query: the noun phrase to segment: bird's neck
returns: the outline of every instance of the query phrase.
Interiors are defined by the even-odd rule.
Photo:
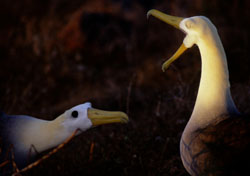
[[[210,35],[203,36],[197,43],[199,50],[200,50],[202,66],[200,83],[197,97],[192,115],[189,121],[188,126],[192,126],[192,129],[202,128],[216,119],[223,114],[234,113],[238,113],[238,111],[231,96],[230,90],[230,86],[228,69],[226,57],[222,43],[216,30]]]
[[[21,144],[21,149],[23,153],[30,152],[29,150],[31,150],[31,155],[36,153],[34,152],[36,151],[41,152],[56,146],[60,144],[70,136],[70,132],[67,132],[64,127],[62,123],[63,119],[64,118],[60,116],[54,120],[50,121],[47,121],[38,119],[34,119],[32,118],[28,120],[27,119],[25,123],[21,123],[19,127],[22,132],[21,134],[17,134],[18,140]]]

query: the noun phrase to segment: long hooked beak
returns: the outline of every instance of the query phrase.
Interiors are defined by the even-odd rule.
[[[169,24],[178,29],[180,29],[180,22],[185,18],[180,17],[172,16],[165,14],[157,10],[153,9],[149,11],[148,10],[147,17],[148,19],[150,15],[151,15]],[[163,72],[169,67],[171,63],[177,59],[180,55],[184,53],[184,52],[187,48],[183,43],[178,50],[176,52],[169,60],[165,61],[162,67]]]
[[[120,111],[115,112],[99,110],[100,109],[89,108],[88,111],[88,117],[91,121],[94,127],[95,126],[102,125],[102,124],[119,123],[127,123],[128,121],[129,120],[127,115],[123,112],[118,112]]]

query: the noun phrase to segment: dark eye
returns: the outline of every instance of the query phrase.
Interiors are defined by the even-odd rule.
[[[71,115],[72,117],[77,118],[78,116],[78,111],[73,111]]]

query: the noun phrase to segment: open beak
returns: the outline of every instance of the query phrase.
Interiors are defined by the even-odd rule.
[[[148,10],[147,17],[149,17],[151,15],[169,24],[178,29],[180,29],[180,22],[185,18],[179,17],[171,16],[163,13],[157,10],[153,9],[149,11]],[[163,72],[169,67],[171,63],[177,59],[187,48],[183,43],[178,50],[176,52],[169,60],[165,61],[162,67]]]
[[[102,125],[102,124],[119,123],[127,123],[128,121],[129,120],[127,115],[123,112],[118,112],[120,111],[115,112],[99,110],[100,109],[89,108],[88,111],[88,117],[91,121],[94,127],[95,126]]]

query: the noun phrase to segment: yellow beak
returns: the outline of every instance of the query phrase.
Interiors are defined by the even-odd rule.
[[[88,111],[88,117],[91,121],[94,127],[95,126],[96,126],[104,124],[117,123],[127,123],[128,121],[129,120],[127,115],[123,112],[116,111],[118,112],[105,111],[92,108],[89,108]]]
[[[148,10],[147,17],[149,17],[151,15],[171,25],[178,29],[180,29],[180,23],[184,18],[172,16],[165,14],[157,10],[153,9],[149,11]],[[177,59],[187,48],[183,43],[178,50],[176,52],[169,60],[165,61],[163,65],[162,66],[162,70],[164,71],[169,67],[171,63]]]

